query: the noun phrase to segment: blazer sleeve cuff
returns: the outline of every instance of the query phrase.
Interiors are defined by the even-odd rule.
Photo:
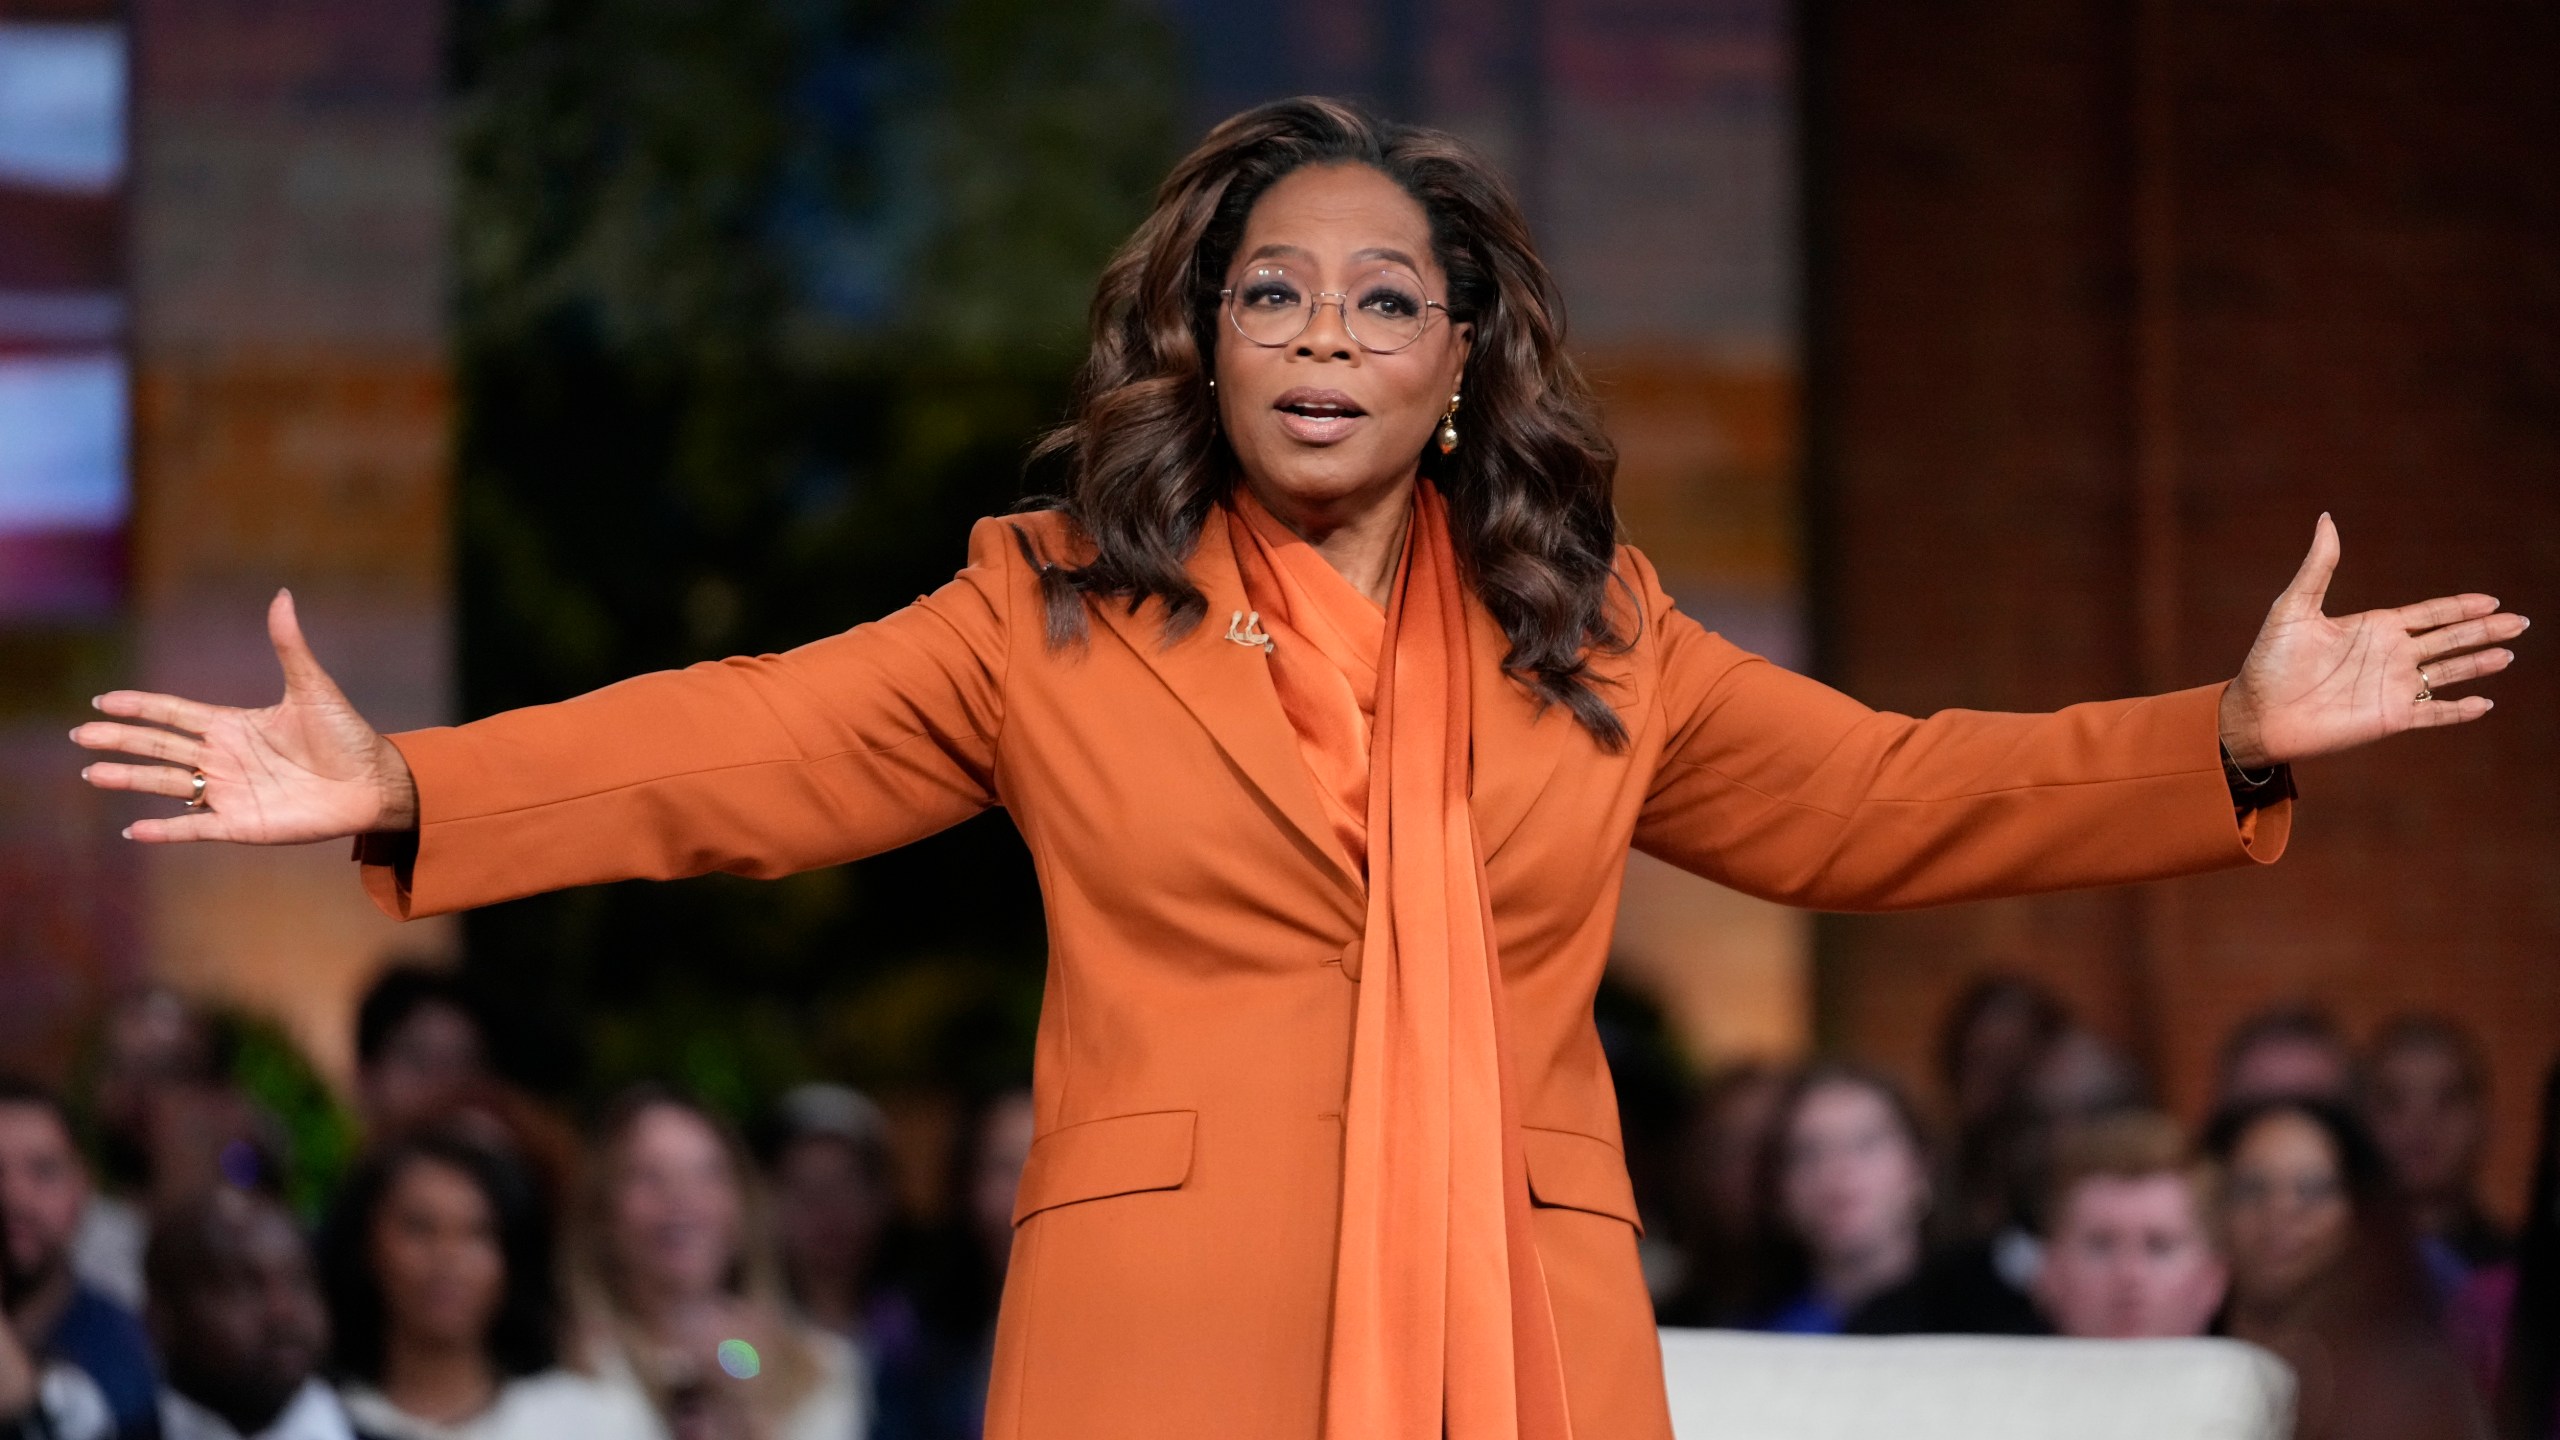
[[[2208,703],[2201,707],[2213,732],[2216,755],[2221,767],[2224,800],[2236,825],[2241,852],[2251,861],[2270,865],[2281,857],[2289,842],[2297,790],[2291,766],[2281,766],[2265,781],[2245,786],[2221,744],[2219,732],[2220,704],[2227,684],[2184,692]]]
[[[412,830],[368,834],[356,837],[353,854],[365,892],[378,909],[395,920],[408,920],[468,907],[465,903],[421,903],[418,876],[437,820],[437,799],[443,794],[436,737],[452,733],[448,726],[435,729],[397,733],[386,737],[409,766],[417,794],[418,825]]]

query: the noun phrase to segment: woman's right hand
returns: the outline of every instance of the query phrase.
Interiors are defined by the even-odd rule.
[[[71,739],[88,750],[144,757],[160,764],[94,763],[81,774],[92,786],[187,800],[195,791],[194,774],[204,775],[203,808],[135,822],[122,833],[142,842],[226,841],[255,844],[302,844],[412,828],[418,823],[414,782],[402,755],[364,720],[320,665],[302,636],[289,592],[279,591],[268,612],[268,630],[285,678],[284,698],[271,707],[241,710],[147,692],[115,691],[93,702],[103,713],[140,724],[91,721],[72,730]]]

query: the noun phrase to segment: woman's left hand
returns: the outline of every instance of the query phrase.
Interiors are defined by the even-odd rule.
[[[2493,703],[2483,696],[2445,697],[2431,692],[2503,671],[2514,659],[2512,651],[2496,647],[2524,633],[2528,619],[2500,611],[2496,598],[2470,593],[2336,618],[2323,614],[2322,603],[2341,551],[2334,522],[2321,515],[2310,551],[2293,581],[2276,601],[2221,706],[2221,737],[2235,763],[2250,770],[2352,748],[2405,730],[2465,723],[2487,715]]]

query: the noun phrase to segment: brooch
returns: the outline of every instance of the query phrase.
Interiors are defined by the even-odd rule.
[[[1232,613],[1229,626],[1224,638],[1231,642],[1247,646],[1258,646],[1268,655],[1276,647],[1273,638],[1261,630],[1258,612],[1237,611]]]

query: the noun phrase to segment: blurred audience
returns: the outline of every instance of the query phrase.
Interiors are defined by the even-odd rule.
[[[377,1138],[392,1135],[430,1119],[445,1116],[460,1100],[489,1080],[485,1029],[457,979],[446,971],[401,962],[386,969],[362,997],[356,1017],[357,1103],[366,1134]]]
[[[2029,1070],[2069,1023],[2061,1003],[2044,987],[2017,976],[1995,975],[1974,982],[1951,1007],[1938,1039],[1938,1065],[1950,1106],[1955,1140],[1951,1171],[1953,1204],[1948,1207],[1950,1232],[1965,1237],[1989,1237],[2009,1222],[2014,1179],[2012,1155],[2021,1121],[2018,1099]]]
[[[861,1347],[872,1329],[910,1322],[876,1314],[882,1305],[901,1303],[887,1288],[885,1243],[897,1211],[897,1195],[884,1117],[875,1103],[849,1086],[811,1083],[787,1091],[778,1104],[766,1151],[772,1191],[775,1228],[787,1288],[803,1317]]]
[[[1710,1082],[1694,1104],[1675,1188],[1677,1203],[1674,1219],[1683,1254],[1681,1278],[1657,1308],[1660,1323],[1687,1326],[1733,1326],[1757,1319],[1785,1297],[1772,1293],[1784,1244],[1772,1207],[1765,1169],[1777,1116],[1790,1086],[1786,1073],[1767,1065],[1742,1065],[1728,1070]]]
[[[2325,1012],[2306,1006],[2283,1006],[2258,1013],[2242,1021],[2226,1039],[2217,1065],[2216,1110],[2227,1110],[2275,1098],[2311,1098],[2339,1106],[2353,1103],[2356,1079],[2352,1055],[2343,1034]]]
[[[152,1213],[181,1207],[224,1185],[279,1192],[289,1146],[277,1122],[230,1082],[236,1039],[226,1027],[170,990],[154,986],[115,1005],[106,1017],[90,1096],[100,1170],[95,1196],[85,1210],[74,1252],[76,1266],[98,1289],[137,1309],[143,1300],[142,1259]]]
[[[722,1123],[698,1105],[661,1089],[629,1093],[610,1109],[598,1134],[582,1221],[579,1295],[586,1307],[585,1357],[606,1384],[648,1404],[676,1440],[842,1440],[866,1425],[866,1399],[854,1352],[842,1338],[798,1320],[788,1309],[760,1186],[742,1146]]]
[[[2489,1392],[2496,1396],[2500,1435],[2506,1440],[2553,1440],[2560,1435],[2560,1064],[2553,1065],[2543,1089],[2529,1199],[2518,1241],[2503,1323],[2491,1327],[2500,1340],[2483,1358]]]
[[[2280,1095],[2242,1105],[2216,1119],[2205,1146],[2223,1170],[2222,1221],[2232,1277],[2224,1333],[2265,1346],[2293,1367],[2299,1384],[2296,1434],[2300,1440],[2423,1440],[2484,1435],[2486,1418],[2438,1324],[2417,1248],[2378,1148],[2352,1113],[2329,1099]]]
[[[233,1033],[164,990],[137,995],[110,1015],[86,1112],[102,1164],[93,1175],[65,1101],[38,1085],[0,1078],[0,1440],[538,1440],[979,1440],[1016,1194],[1036,1128],[1028,1091],[996,1092],[966,1112],[938,1216],[905,1217],[886,1116],[858,1090],[815,1082],[784,1093],[750,1152],[713,1112],[663,1089],[628,1092],[586,1138],[494,1073],[488,1026],[450,975],[399,965],[370,989],[358,1014],[356,1100],[370,1145],[329,1203],[316,1261],[280,1200],[284,1146],[271,1119],[231,1084]],[[1964,993],[1939,1037],[1957,1154],[1942,1173],[1908,1098],[1882,1074],[1840,1061],[1731,1068],[1660,1120],[1661,1321],[1813,1334],[2004,1333],[2135,1339],[2223,1333],[2270,1348],[2298,1375],[2300,1440],[2477,1436],[2560,1440],[2560,1067],[2546,1088],[2531,1204],[2512,1242],[2480,1188],[2489,1127],[2486,1063],[2468,1030],[2438,1015],[2394,1018],[2358,1057],[2321,1012],[2292,1006],[2251,1016],[2226,1041],[2215,1079],[2225,1103],[2199,1145],[2154,1109],[2140,1070],[2030,981],[1994,976]]]
[[[1839,1334],[1862,1305],[1910,1278],[1922,1261],[1925,1224],[1933,1201],[1927,1146],[1918,1117],[1898,1087],[1880,1074],[1842,1062],[1826,1060],[1806,1071],[1783,1100],[1773,1132],[1776,1208],[1787,1234],[1797,1248],[1800,1284],[1775,1310],[1761,1317],[1754,1328],[1798,1334]]]
[[[952,1212],[922,1246],[913,1283],[918,1327],[912,1339],[882,1350],[880,1377],[880,1412],[874,1440],[978,1440],[990,1378],[998,1304],[1012,1249],[1014,1200],[1034,1135],[1034,1107],[1029,1091],[1001,1091],[976,1105],[964,1127],[951,1172]]]
[[[2404,1015],[2384,1024],[2367,1049],[2363,1064],[2365,1109],[2410,1218],[2426,1246],[2431,1276],[2448,1299],[2480,1269],[2505,1262],[2512,1254],[2511,1236],[2490,1216],[2477,1191],[2489,1130],[2486,1066],[2470,1033],[2441,1015]]]
[[[0,1303],[5,1303],[9,1331],[39,1370],[46,1361],[66,1365],[87,1376],[106,1403],[115,1432],[122,1436],[147,1436],[156,1425],[157,1385],[149,1344],[137,1314],[78,1275],[71,1250],[92,1193],[87,1167],[78,1150],[67,1110],[52,1092],[20,1079],[0,1079],[0,1238]]]
[[[1978,1334],[2036,1334],[2048,1327],[2032,1296],[2041,1257],[2042,1207],[2051,1188],[2054,1153],[2088,1123],[2144,1102],[2146,1086],[2131,1061],[2088,1030],[2068,1024],[2050,1035],[2015,1082],[2002,1158],[2002,1203],[1989,1233],[1960,1239],[1932,1251],[1909,1279],[1879,1295],[1849,1320],[1850,1331],[1863,1334],[1961,1333]]]
[[[155,986],[112,1007],[103,1021],[89,1099],[99,1166],[74,1248],[74,1263],[86,1281],[137,1312],[144,1302],[143,1263],[152,1172],[151,1156],[160,1096],[177,1087],[218,1085],[224,1065],[218,1040],[209,1022],[173,992]]]
[[[2059,1143],[2045,1215],[2044,1246],[2032,1286],[2039,1308],[2056,1333],[2081,1338],[2167,1338],[2205,1334],[2224,1299],[2229,1273],[2214,1240],[2215,1181],[2212,1167],[2195,1154],[2177,1123],[2153,1111],[2120,1111],[2086,1123]]]
[[[333,1390],[317,1376],[328,1346],[328,1319],[301,1233],[288,1213],[270,1196],[222,1185],[174,1207],[156,1223],[147,1251],[148,1325],[166,1371],[159,1416],[163,1440],[348,1440],[358,1435]]]
[[[643,1440],[657,1432],[656,1420],[635,1396],[557,1367],[561,1325],[550,1220],[533,1180],[518,1166],[472,1141],[413,1124],[404,1135],[369,1154],[349,1176],[321,1236],[321,1269],[333,1324],[332,1358],[346,1408],[359,1427],[386,1440],[541,1440],[555,1436]]]
[[[31,1354],[10,1326],[0,1323],[0,1440],[109,1440],[118,1433],[106,1400],[86,1373],[59,1362],[46,1362]]]

